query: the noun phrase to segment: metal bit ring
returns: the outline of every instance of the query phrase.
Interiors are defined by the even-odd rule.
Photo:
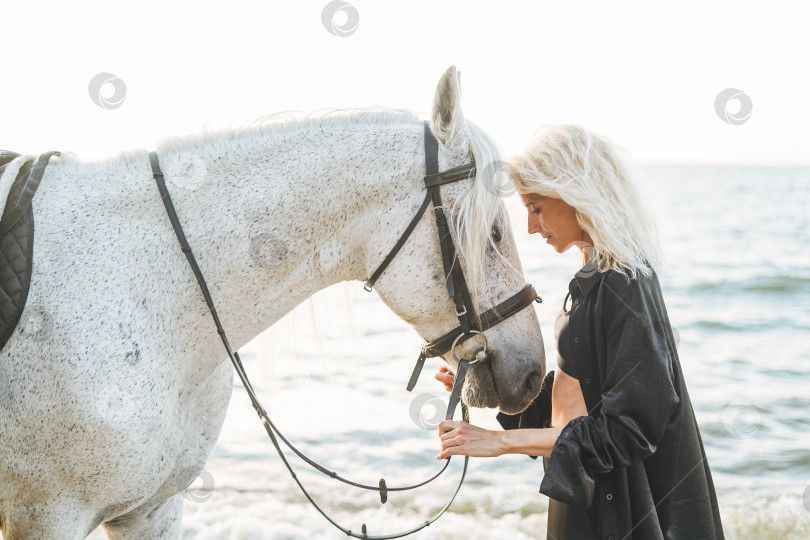
[[[472,365],[486,358],[487,346],[487,341],[485,336],[482,332],[474,330],[470,330],[468,334],[461,334],[456,337],[451,347],[451,350],[457,362],[461,361],[456,353],[456,347],[458,343],[461,338],[470,334],[480,334],[484,341],[484,345],[483,349],[476,354],[476,358],[470,361],[468,361],[468,365]],[[484,358],[479,358],[479,355],[483,352]]]

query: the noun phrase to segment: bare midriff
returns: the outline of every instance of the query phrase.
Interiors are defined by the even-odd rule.
[[[557,368],[554,375],[554,380],[552,388],[552,402],[551,427],[563,427],[573,419],[588,414],[584,399],[578,379],[572,377],[561,370]]]

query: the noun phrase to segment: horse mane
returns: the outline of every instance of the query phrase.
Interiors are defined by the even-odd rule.
[[[362,124],[390,125],[417,122],[421,121],[419,117],[408,109],[376,106],[365,106],[352,108],[325,108],[307,112],[290,110],[264,114],[250,118],[235,126],[231,125],[216,129],[207,124],[203,125],[197,133],[164,136],[156,142],[154,148],[159,154],[176,153],[192,150],[206,144],[216,145],[227,144],[243,141],[247,138],[261,139],[282,137],[315,127],[320,128],[328,126],[337,127]],[[119,166],[128,167],[141,165],[148,162],[148,150],[141,148],[120,151],[114,155],[95,161],[85,161],[71,151],[63,152],[60,160],[53,163],[62,166],[97,166],[106,168]]]
[[[243,141],[247,138],[263,139],[268,138],[280,138],[313,128],[339,127],[363,124],[390,125],[416,122],[420,121],[419,117],[407,109],[382,108],[377,105],[351,108],[329,108],[315,110],[300,116],[301,111],[290,110],[264,114],[245,121],[239,126],[213,130],[205,125],[199,133],[188,135],[164,137],[157,142],[156,149],[159,153],[186,151],[197,147],[202,144],[219,144]]]
[[[464,260],[473,303],[479,306],[478,313],[496,304],[492,299],[487,299],[488,306],[482,306],[479,291],[488,290],[485,268],[487,251],[491,249],[513,269],[518,271],[498,250],[492,236],[493,226],[497,224],[501,229],[510,226],[505,217],[502,203],[496,189],[491,186],[494,180],[483,175],[492,175],[493,166],[502,163],[502,152],[489,135],[471,121],[465,119],[465,130],[470,149],[470,157],[477,164],[476,176],[471,188],[463,191],[454,203],[451,214],[460,258]],[[303,130],[366,124],[384,125],[421,123],[422,119],[409,110],[376,106],[365,106],[352,108],[328,108],[315,110],[301,115],[302,111],[290,110],[265,114],[245,120],[239,125],[215,129],[205,124],[198,133],[165,136],[157,141],[155,148],[159,154],[179,153],[192,150],[204,145],[230,145],[252,139],[277,139],[297,133]],[[132,150],[126,150],[104,160],[93,162],[83,162],[70,152],[63,153],[60,165],[73,165],[109,167],[148,167],[147,149],[139,148]],[[506,174],[498,166],[496,174]]]

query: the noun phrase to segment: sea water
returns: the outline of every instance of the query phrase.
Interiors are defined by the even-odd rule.
[[[659,276],[682,367],[716,487],[727,539],[810,539],[810,193],[810,169],[645,166],[641,185],[658,224],[667,261]],[[381,477],[391,486],[420,482],[440,470],[437,428],[449,393],[432,377],[442,361],[430,358],[413,393],[404,389],[423,340],[359,282],[349,282],[321,291],[243,349],[243,361],[263,404],[282,433],[311,458],[351,480],[376,485]],[[184,493],[183,539],[337,539],[347,537],[313,509],[282,463],[252,409],[242,385],[236,384],[220,438],[199,478]],[[542,462],[518,454],[491,458],[471,458],[464,485],[445,516],[411,537],[415,539],[545,539],[547,498],[538,492],[543,473]],[[447,472],[431,484],[412,491],[390,493],[384,506],[375,492],[356,489],[319,474],[283,447],[299,478],[321,508],[341,524],[357,533],[365,523],[371,536],[407,530],[433,517],[451,498],[462,472],[463,458],[453,458]],[[583,256],[576,248],[559,255],[538,236],[526,233],[526,213],[516,195],[506,198],[527,280],[533,284],[544,303],[534,305],[543,331],[548,370],[554,369],[555,347],[552,324]],[[494,410],[472,409],[471,422],[490,429],[499,429]],[[91,537],[104,538],[100,529]]]

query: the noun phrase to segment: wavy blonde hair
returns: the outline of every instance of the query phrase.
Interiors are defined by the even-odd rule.
[[[629,153],[605,137],[574,124],[562,125],[549,124],[536,131],[533,138],[521,154],[511,157],[509,161],[510,176],[518,193],[526,195],[533,193],[562,200],[574,208],[577,221],[580,227],[589,234],[593,242],[592,256],[600,273],[611,269],[635,279],[640,273],[646,277],[661,270],[664,260],[656,224],[648,210],[643,194],[638,188],[638,171]]]

